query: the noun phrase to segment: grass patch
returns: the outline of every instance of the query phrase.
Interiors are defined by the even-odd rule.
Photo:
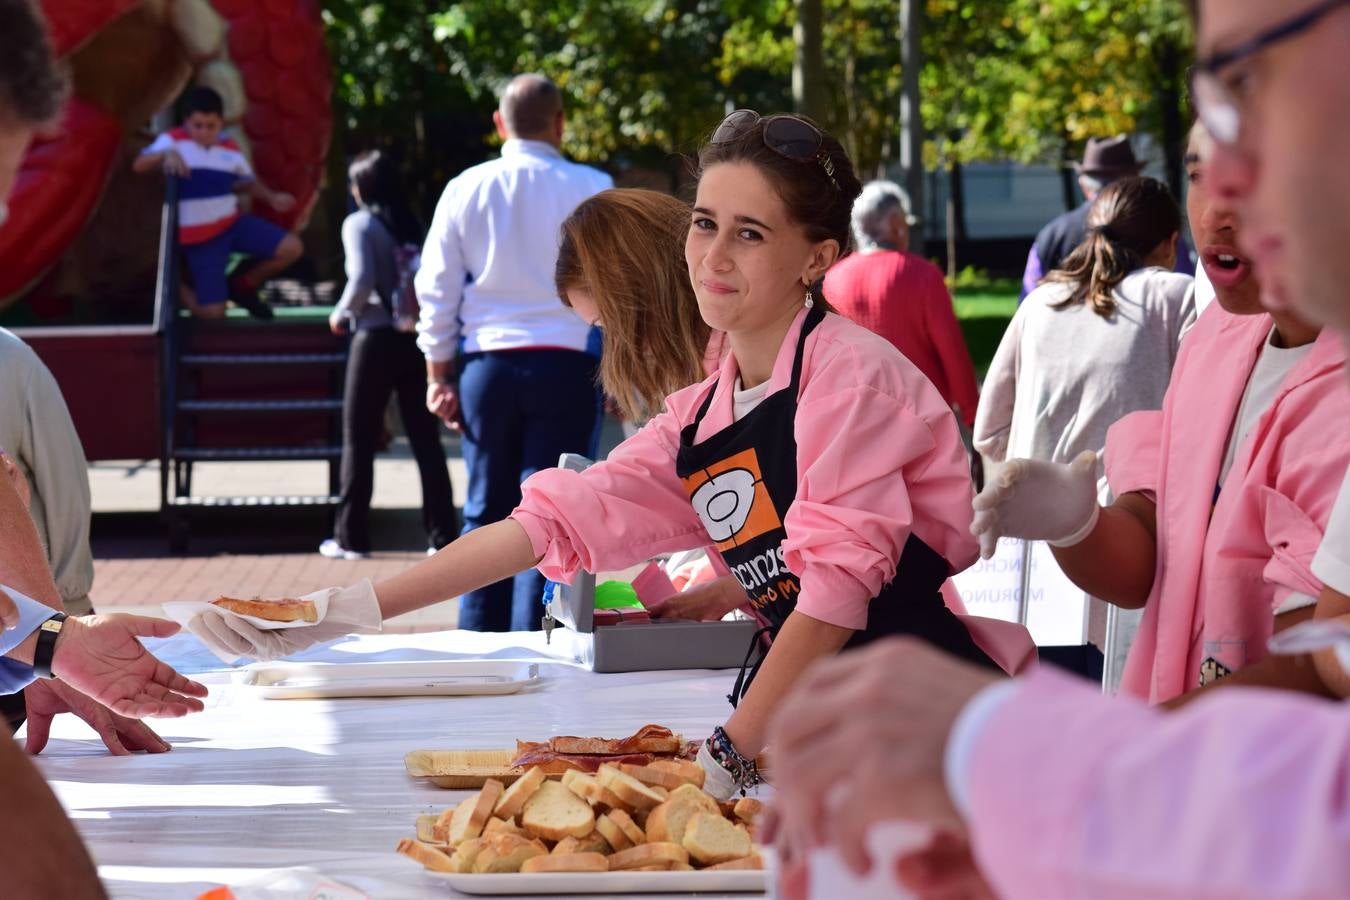
[[[1007,326],[1016,310],[1020,283],[1013,279],[986,280],[968,285],[958,284],[954,291],[955,310],[978,375],[983,378]]]

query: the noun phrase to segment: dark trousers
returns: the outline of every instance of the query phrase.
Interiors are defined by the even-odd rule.
[[[419,469],[423,500],[423,520],[430,546],[441,548],[457,537],[458,525],[445,454],[440,438],[438,421],[425,407],[426,378],[422,354],[416,346],[415,335],[390,328],[359,330],[352,338],[346,375],[343,415],[343,452],[341,462],[341,500],[336,519],[335,538],[343,548],[364,553],[370,551],[369,514],[373,487],[374,457],[382,433],[385,409],[391,395],[396,393],[401,418]]]
[[[598,412],[596,380],[597,358],[578,351],[541,349],[466,353],[460,360],[459,393],[464,423],[463,454],[468,473],[468,492],[464,507],[464,532],[505,519],[521,501],[521,483],[537,470],[555,467],[562,452],[588,453]],[[532,569],[463,596],[460,607],[459,628],[479,631],[536,630],[541,626],[543,577]]]

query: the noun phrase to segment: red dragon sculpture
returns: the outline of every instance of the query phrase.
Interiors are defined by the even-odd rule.
[[[254,212],[289,229],[303,227],[317,198],[331,131],[331,81],[317,0],[41,0],[55,52],[69,63],[75,89],[58,125],[39,137],[29,150],[10,201],[11,217],[0,233],[0,298],[15,299],[53,269],[88,226],[113,181],[145,139],[142,129],[155,113],[169,104],[191,78],[219,90],[226,102],[226,118],[265,184],[295,196],[298,204],[285,214],[256,204]],[[99,239],[116,241],[116,233]]]

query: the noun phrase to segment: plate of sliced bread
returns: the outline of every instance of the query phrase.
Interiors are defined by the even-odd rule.
[[[702,790],[704,772],[696,762],[658,758],[648,766],[604,764],[594,774],[573,770],[551,777],[541,767],[529,768],[508,786],[494,779],[452,808],[417,818],[417,837],[400,840],[397,849],[462,893],[488,895],[538,895],[711,892],[762,893],[766,885],[762,852],[753,839],[762,804],[754,797],[721,803]]]

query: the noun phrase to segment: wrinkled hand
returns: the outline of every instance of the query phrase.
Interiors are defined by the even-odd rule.
[[[913,638],[896,638],[815,662],[798,681],[770,724],[768,745],[776,780],[773,813],[765,829],[783,858],[791,860],[828,840],[854,872],[864,873],[870,869],[865,837],[873,823],[890,819],[917,821],[959,831],[963,826],[947,792],[943,768],[946,743],[953,723],[969,699],[1001,676],[970,665]]]
[[[966,836],[949,832],[938,832],[928,847],[920,852],[903,856],[896,860],[896,875],[899,882],[919,900],[994,900],[997,896],[980,872]]]
[[[181,675],[149,653],[139,641],[138,637],[168,637],[180,631],[177,623],[155,618],[119,614],[69,618],[58,637],[53,657],[52,673],[66,684],[122,715],[137,718],[149,716],[178,717],[205,708],[200,698],[207,695],[207,687]]]
[[[57,680],[40,679],[29,685],[24,691],[27,713],[27,732],[25,749],[30,754],[36,755],[44,749],[48,741],[52,718],[59,714],[69,712],[77,715],[97,732],[112,755],[127,755],[138,750],[154,753],[169,751],[172,746],[142,722],[119,715],[72,687]]]
[[[4,475],[8,477],[15,491],[26,510],[31,510],[31,490],[28,481],[15,461],[6,454],[0,452],[0,464],[4,470]]]
[[[979,538],[982,556],[987,559],[994,555],[998,539],[1005,536],[1033,540],[1044,540],[1058,546],[1071,546],[1086,538],[1096,523],[1099,511],[1097,500],[1097,455],[1091,451],[1085,451],[1068,464],[1016,458],[997,466],[985,487],[973,500],[975,515],[969,530]]]
[[[646,608],[655,618],[671,618],[696,621],[717,621],[749,601],[746,593],[734,576],[724,576],[713,581],[699,585],[660,601],[648,604]]]
[[[296,202],[294,196],[288,193],[282,192],[273,192],[268,198],[268,205],[278,212],[287,212],[294,208]]]
[[[336,309],[328,316],[328,321],[331,333],[337,336],[344,336],[347,332],[347,318]]]
[[[377,597],[370,581],[366,580],[345,588],[331,588],[305,595],[304,599],[315,600],[324,594],[328,595],[327,611],[322,621],[314,625],[272,630],[261,629],[236,616],[214,609],[195,615],[189,622],[189,630],[200,638],[209,649],[225,662],[232,662],[241,657],[263,660],[273,660],[291,655],[316,644],[357,633],[376,633],[381,630],[383,620]]]
[[[435,382],[428,385],[426,400],[427,409],[434,415],[441,419],[451,430],[460,431],[462,426],[460,418],[460,403],[456,387],[440,382]]]
[[[165,174],[170,176],[187,177],[191,174],[190,168],[179,153],[174,149],[165,150],[162,160],[162,167]]]

